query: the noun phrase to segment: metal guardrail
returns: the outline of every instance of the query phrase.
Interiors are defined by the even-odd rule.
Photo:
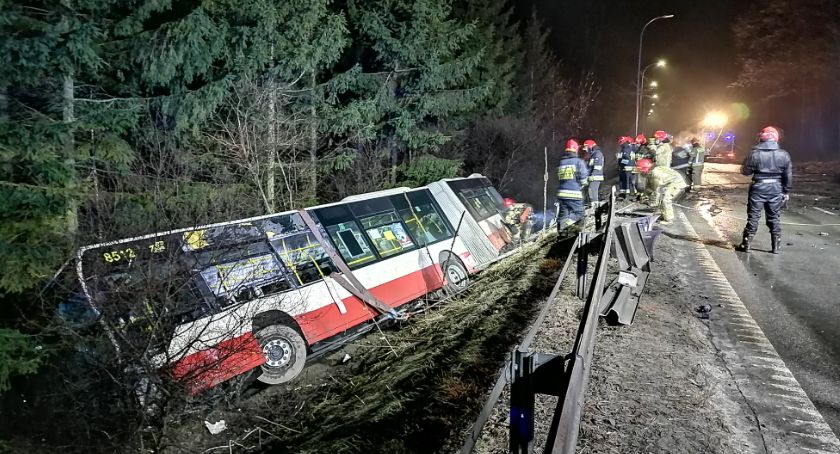
[[[598,320],[604,307],[609,307],[605,292],[607,269],[611,251],[618,258],[622,272],[628,262],[621,257],[634,256],[633,264],[647,267],[649,260],[648,248],[629,250],[640,243],[624,241],[630,236],[624,235],[615,243],[616,232],[629,227],[615,226],[616,212],[616,192],[613,186],[609,202],[596,211],[596,227],[605,227],[601,233],[585,232],[579,233],[574,246],[567,258],[556,283],[527,334],[500,372],[499,376],[460,452],[466,454],[472,451],[506,384],[511,385],[509,439],[509,453],[533,453],[534,425],[534,407],[536,394],[554,395],[560,397],[550,426],[544,453],[573,453],[577,442],[584,402],[584,396],[591,369]],[[530,345],[551,309],[572,262],[577,252],[577,295],[586,300],[572,351],[566,355],[529,352]],[[589,254],[597,251],[598,257],[590,287],[586,288],[589,263]],[[641,293],[644,282],[615,279],[613,286],[618,282],[634,291],[634,295]],[[649,228],[654,219],[640,222]],[[601,215],[608,212],[606,223],[601,222]],[[640,223],[630,223],[636,227]],[[635,304],[631,310],[635,314]]]

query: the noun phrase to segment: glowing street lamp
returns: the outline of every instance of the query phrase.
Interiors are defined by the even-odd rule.
[[[646,28],[654,22],[663,19],[670,19],[675,16],[672,14],[668,14],[655,17],[648,21],[643,27],[639,36],[639,46],[636,79],[636,93],[635,130],[634,134],[638,134],[639,117],[639,113],[641,101],[641,88],[643,84],[643,80],[641,68],[643,44],[643,38]]]
[[[655,93],[650,97],[653,99],[659,99],[659,95]]]
[[[657,88],[658,86],[658,82],[656,81],[651,81],[651,83],[649,85],[650,88]]]

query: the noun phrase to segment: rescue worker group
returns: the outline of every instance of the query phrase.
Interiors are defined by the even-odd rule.
[[[674,137],[659,129],[650,138],[641,133],[635,137],[623,136],[618,138],[616,155],[619,184],[618,200],[632,200],[649,205],[659,217],[659,224],[669,226],[674,220],[674,201],[684,192],[695,191],[701,186],[706,150],[696,137],[679,146],[674,146]],[[758,143],[744,161],[741,170],[742,175],[752,176],[747,205],[747,221],[741,242],[735,249],[750,253],[750,244],[757,231],[762,210],[766,213],[766,223],[771,233],[771,252],[778,255],[781,244],[780,210],[788,201],[792,183],[792,165],[789,153],[779,147],[780,131],[769,125],[760,131]],[[559,184],[555,201],[557,229],[562,233],[573,233],[581,229],[588,205],[593,208],[601,204],[601,184],[604,180],[605,156],[594,139],[585,140],[581,146],[576,139],[567,139],[557,167]],[[532,206],[505,197],[504,202],[506,210],[504,220],[516,239],[524,239],[530,234]]]

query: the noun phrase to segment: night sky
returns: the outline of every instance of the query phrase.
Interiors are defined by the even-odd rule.
[[[715,0],[660,0],[638,1],[604,0],[586,1],[533,0],[517,2],[517,15],[528,15],[533,7],[545,25],[551,29],[551,45],[570,73],[586,69],[594,70],[602,88],[593,116],[593,135],[609,139],[633,132],[635,78],[639,31],[650,18],[673,13],[676,18],[656,21],[645,32],[643,67],[661,57],[667,59],[668,67],[663,70],[654,67],[648,71],[648,78],[659,82],[659,97],[654,116],[648,119],[644,108],[641,115],[641,129],[648,134],[659,128],[675,134],[698,123],[708,110],[716,110],[735,102],[751,103],[738,90],[727,87],[736,79],[738,71],[732,27],[737,16],[749,6],[749,1]]]

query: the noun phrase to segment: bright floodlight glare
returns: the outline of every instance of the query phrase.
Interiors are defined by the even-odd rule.
[[[704,119],[703,123],[707,126],[713,128],[717,129],[722,128],[728,123],[728,119],[727,115],[721,112],[709,112]]]
[[[652,97],[653,99],[657,99],[659,98],[658,94],[653,94]]]
[[[658,87],[658,82],[656,81],[651,81],[650,86],[652,88],[654,88]]]
[[[665,67],[667,63],[666,60],[662,59],[661,59],[657,61],[656,66],[661,67]]]

